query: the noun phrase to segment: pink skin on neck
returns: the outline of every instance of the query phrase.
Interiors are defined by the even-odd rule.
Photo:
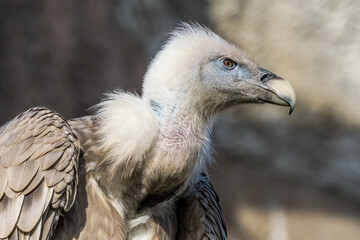
[[[198,127],[194,121],[194,117],[190,114],[186,112],[178,114],[171,119],[162,126],[159,138],[159,143],[162,149],[179,149],[186,146],[193,144],[197,140],[201,139],[202,132],[201,128]]]

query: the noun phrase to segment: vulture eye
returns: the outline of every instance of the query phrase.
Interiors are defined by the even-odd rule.
[[[235,68],[236,64],[234,61],[228,58],[224,58],[222,61],[223,65],[227,70],[231,70]]]

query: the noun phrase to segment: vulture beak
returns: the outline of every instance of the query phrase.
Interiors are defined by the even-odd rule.
[[[267,70],[262,68],[258,68],[262,74],[260,81],[261,81],[264,86],[266,90],[270,92],[270,94],[265,100],[266,102],[278,105],[285,106],[290,106],[289,115],[294,111],[296,100],[296,97],[294,89],[288,81],[287,81]]]

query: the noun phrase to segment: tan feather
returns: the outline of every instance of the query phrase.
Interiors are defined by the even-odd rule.
[[[4,138],[4,141],[2,142],[0,142],[1,145],[9,146],[12,145],[21,138],[21,136],[25,133],[25,129],[21,128],[16,128],[15,130],[8,138]]]
[[[61,161],[61,158],[60,158],[55,167],[57,171],[64,171],[64,169],[68,167],[71,163],[70,161],[70,163],[67,161]],[[66,169],[65,172],[67,172]]]
[[[76,167],[73,163],[73,161],[72,161],[69,163],[68,164],[65,169],[63,169],[61,170],[65,172],[69,172],[71,171]],[[75,155],[71,156],[71,159],[74,159],[78,157],[74,154]],[[58,170],[59,170],[57,166],[56,168]]]
[[[51,204],[52,208],[56,209],[60,207],[60,203],[64,200],[62,198],[58,198],[58,199],[55,200],[55,198]],[[63,192],[62,193],[63,195]]]
[[[35,161],[27,161],[18,166],[9,168],[8,172],[8,176],[11,181],[9,185],[13,191],[18,192],[23,191],[24,189],[31,181],[35,176],[39,170],[38,165]]]
[[[8,239],[11,240],[18,240],[19,238],[19,230],[18,229],[14,229],[14,231],[12,233],[10,238]]]
[[[66,187],[68,183],[65,181],[62,180],[54,186],[52,186],[55,191],[55,192],[59,193],[63,191]]]
[[[19,214],[21,210],[24,198],[24,197],[25,196],[21,195],[19,197],[12,199],[6,196],[0,201],[0,217],[1,215],[0,222],[0,238],[5,238],[9,236],[14,229],[17,221],[19,217]]]
[[[39,124],[35,127],[36,128],[31,130],[32,132],[31,137],[38,137],[45,131],[48,126],[48,125],[43,124]],[[28,130],[30,130],[29,128]]]
[[[8,197],[13,199],[16,198],[21,195],[21,192],[16,192],[12,190],[9,183],[8,183],[5,190],[5,195]]]
[[[52,235],[53,231],[53,226],[54,222],[55,212],[54,210],[49,209],[47,213],[43,217],[43,223],[44,221],[43,228],[43,232],[45,233],[49,233],[49,235]],[[46,240],[47,239],[45,235],[46,234],[43,234],[41,239],[44,240]]]
[[[77,192],[77,187],[73,185],[75,184],[73,182],[71,185],[71,189],[66,192],[69,192],[69,198],[67,198],[67,201],[64,207],[64,211],[66,211],[66,212],[70,210],[70,209],[73,205],[75,201]],[[68,186],[70,186],[69,184]],[[77,179],[77,176],[76,177]]]
[[[67,183],[69,183],[73,181],[75,172],[73,168],[71,171],[65,174],[64,179]]]
[[[66,174],[67,173],[58,171],[55,169],[51,169],[53,170],[48,171],[46,175],[45,174],[45,179],[47,186],[52,187],[57,184],[63,180]]]
[[[3,167],[14,167],[19,165],[28,159],[29,159],[32,154],[31,152],[27,152],[27,151],[33,144],[33,139],[30,138],[18,144],[9,146],[7,150],[2,154],[1,158],[4,162],[0,163]],[[13,157],[16,156],[16,158]]]
[[[46,211],[48,211],[50,207],[50,203],[54,195],[54,191],[51,187],[50,189],[48,189],[45,203],[43,205],[42,216],[44,216]]]
[[[44,177],[43,178],[43,173],[38,172],[35,176],[30,183],[22,193],[23,195],[27,195],[28,194],[32,191],[40,184]]]
[[[25,232],[29,232],[33,230],[40,219],[43,212],[44,206],[46,202],[47,198],[47,192],[51,190],[45,186],[44,182],[40,185],[32,192],[25,197],[22,210],[18,221],[17,225],[19,229]]]
[[[70,141],[66,138],[67,139],[61,139],[60,141],[56,141],[51,143],[52,147],[52,149],[66,148],[68,145],[68,141]]]
[[[39,221],[35,227],[36,228],[33,228],[30,234],[30,236],[29,240],[33,240],[32,239],[36,240],[40,239],[41,235],[42,225],[42,221]]]
[[[0,147],[1,149],[0,153],[1,151],[0,166],[1,166],[5,168],[8,168],[12,163],[13,150],[15,146],[14,145],[8,146],[3,145]],[[18,165],[17,163],[15,166]]]
[[[4,195],[6,187],[7,187],[8,179],[7,172],[4,168],[0,166],[0,201]]]
[[[37,159],[42,156],[49,152],[54,150],[55,149],[50,147],[46,144],[43,143],[45,142],[37,142],[31,146],[27,151],[27,152],[31,153],[29,157],[29,160],[33,160]]]
[[[37,160],[40,164],[41,171],[42,170],[47,170],[60,160],[60,158],[63,154],[63,150],[61,149],[56,149],[52,151],[45,154],[37,159]],[[65,160],[64,162],[66,162]]]

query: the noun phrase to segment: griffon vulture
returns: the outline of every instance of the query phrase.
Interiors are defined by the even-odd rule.
[[[31,108],[0,127],[0,239],[186,239],[226,239],[226,229],[218,198],[208,178],[206,167],[211,158],[209,151],[209,135],[214,117],[225,108],[241,103],[268,103],[289,106],[291,113],[295,104],[295,92],[287,81],[262,68],[243,51],[206,28],[196,24],[183,24],[176,29],[152,61],[144,77],[143,94],[139,96],[119,91],[108,94],[106,99],[96,106],[96,111],[94,115],[67,121],[54,111],[41,107]]]

